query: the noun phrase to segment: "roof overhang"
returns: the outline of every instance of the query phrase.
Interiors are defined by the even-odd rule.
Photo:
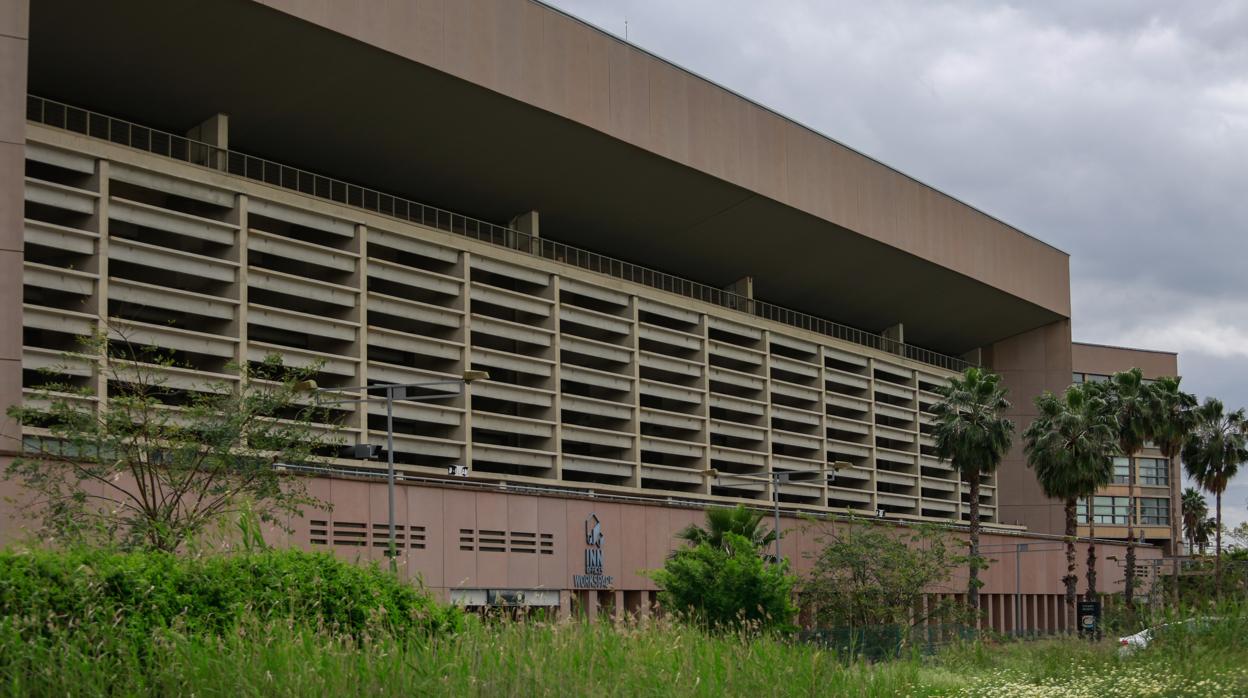
[[[543,5],[522,0],[470,3],[276,2],[282,11],[248,0],[177,3],[154,0],[108,3],[38,0],[31,7],[30,92],[179,133],[220,111],[230,115],[230,147],[500,223],[528,209],[541,211],[542,235],[717,286],[752,275],[757,297],[871,331],[904,323],[907,342],[956,354],[1069,316],[1069,262],[1066,254],[822,136]]]

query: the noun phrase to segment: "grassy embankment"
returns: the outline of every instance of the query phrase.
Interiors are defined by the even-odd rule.
[[[715,637],[669,622],[617,626],[585,623],[483,622],[446,617],[394,589],[370,596],[368,615],[328,600],[367,596],[356,586],[371,579],[318,561],[278,555],[261,563],[236,563],[226,571],[230,585],[204,581],[204,575],[223,575],[220,564],[144,566],[138,583],[127,566],[102,571],[106,561],[32,572],[29,564],[0,577],[0,695],[191,695],[204,696],[455,695],[715,696],[827,695],[866,696],[1248,696],[1248,612],[1229,609],[1209,632],[1160,638],[1154,648],[1122,661],[1112,640],[1094,645],[1076,640],[959,645],[932,657],[910,657],[881,664],[845,664],[815,647],[771,638]],[[216,616],[212,623],[191,623],[178,604]],[[172,621],[134,623],[135,615],[172,612]],[[395,624],[395,608],[404,608],[423,621]],[[267,591],[253,599],[242,591],[253,577]],[[39,589],[35,581],[59,578],[62,588]],[[285,595],[295,598],[293,605],[273,602]],[[29,612],[18,611],[27,596]]]
[[[697,631],[664,623],[634,628],[592,624],[470,623],[462,632],[404,642],[385,637],[352,640],[283,623],[243,623],[222,636],[196,636],[160,630],[146,653],[122,650],[105,640],[84,641],[70,633],[27,643],[7,632],[0,636],[0,691],[15,695],[121,695],[145,693],[212,696],[273,695],[566,695],[621,696],[643,695],[1050,696],[1248,696],[1248,656],[1241,619],[1207,636],[1174,641],[1121,661],[1111,641],[1094,646],[1071,639],[1000,645],[968,644],[929,658],[909,658],[885,663],[845,665],[815,648],[768,639],[710,638]]]

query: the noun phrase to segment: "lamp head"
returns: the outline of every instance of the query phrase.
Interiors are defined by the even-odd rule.
[[[489,380],[490,376],[488,371],[480,370],[465,370],[462,375],[463,381],[466,383],[471,383],[480,380]]]
[[[293,391],[301,393],[306,392],[316,392],[318,389],[318,385],[316,381],[311,379],[296,382],[293,387]]]

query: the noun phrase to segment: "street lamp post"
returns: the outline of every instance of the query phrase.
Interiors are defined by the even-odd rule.
[[[814,471],[774,471],[766,476],[756,475],[734,475],[740,479],[758,481],[770,481],[772,492],[774,521],[773,526],[773,534],[775,538],[775,549],[774,564],[778,565],[781,559],[780,542],[779,493],[779,484],[790,482],[792,475],[804,472],[816,472]],[[851,463],[844,461],[836,461],[828,464],[832,469],[824,475],[826,483],[834,482],[836,478],[836,470],[847,467],[852,467]],[[717,478],[721,475],[716,468],[707,468],[698,472],[705,478]],[[824,472],[822,468],[820,472]]]
[[[1021,562],[1022,554],[1029,550],[1029,544],[1017,542],[1015,552],[1016,567],[1015,574],[1015,613],[1014,622],[1016,635],[1021,635],[1022,631],[1022,623],[1019,622],[1022,615],[1021,582]]]
[[[1003,543],[992,545],[981,545],[981,552],[992,550],[1006,554],[1013,552],[1016,560],[1015,579],[1014,624],[1013,633],[1021,636],[1025,624],[1022,620],[1023,611],[1021,593],[1021,559],[1024,554],[1059,551],[1065,549],[1064,545],[1051,544],[1053,545],[1021,543]]]
[[[773,471],[771,474],[771,483],[773,499],[774,513],[774,521],[773,532],[775,540],[775,555],[773,563],[778,566],[781,560],[780,537],[779,498],[779,485],[790,481],[791,472],[785,471]]]
[[[317,405],[331,405],[369,402],[381,398],[369,396],[370,391],[383,391],[386,404],[386,437],[388,504],[388,550],[389,566],[392,573],[397,573],[397,546],[395,504],[395,494],[396,479],[394,457],[394,440],[393,407],[395,399],[411,401],[426,401],[452,398],[465,394],[466,387],[476,380],[488,380],[489,372],[477,370],[464,371],[460,379],[439,380],[401,384],[384,384],[335,388],[319,388],[314,380],[303,381],[296,386],[296,391],[311,392]],[[366,397],[339,400],[323,401],[319,399],[320,394],[352,392],[364,392]],[[456,391],[438,391],[423,395],[408,395],[410,389],[423,389],[428,390],[453,385]]]

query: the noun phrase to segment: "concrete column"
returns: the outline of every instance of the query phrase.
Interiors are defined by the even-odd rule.
[[[469,370],[471,366],[471,332],[472,326],[471,307],[472,273],[471,275],[472,259],[470,253],[462,252],[459,256],[459,271],[462,275],[463,283],[461,298],[463,313],[463,321],[462,336],[463,346],[460,366],[461,370]],[[465,389],[466,394],[463,404],[464,411],[459,436],[464,442],[462,464],[472,472],[472,434],[471,387]]]
[[[0,298],[13,299],[0,309],[0,454],[16,453],[20,444],[20,428],[3,414],[4,410],[22,400],[22,309],[19,300],[22,296],[23,254],[25,108],[27,85],[29,0],[7,0],[0,11]]]
[[[211,116],[199,124],[187,131],[187,138],[218,147],[227,150],[229,146],[228,137],[228,129],[229,117],[225,114],[219,113]]]
[[[878,333],[886,339],[899,343],[904,343],[904,324],[899,323],[882,330]],[[882,347],[886,351],[890,350],[886,347]]]
[[[356,319],[359,323],[356,344],[357,371],[356,384],[363,386],[368,385],[368,319],[367,315],[368,271],[368,260],[367,251],[368,227],[361,224],[356,226],[356,252],[360,255],[356,267],[355,281],[359,292]],[[368,431],[369,403],[359,403],[354,406],[355,412],[355,422],[360,431],[356,439],[357,444],[370,443]],[[369,397],[368,391],[360,391],[357,396],[361,399]]]
[[[963,354],[960,358],[974,365],[983,365],[983,352],[981,348],[977,348]]]
[[[640,411],[640,350],[639,305],[637,296],[629,296],[630,333],[628,349],[631,353],[632,373],[632,420],[631,427],[633,443],[630,455],[633,469],[629,482],[629,486],[639,488],[641,484]]]
[[[239,225],[236,241],[235,259],[239,264],[233,297],[239,302],[236,312],[236,335],[239,340],[236,349],[237,353],[235,359],[240,368],[248,365],[248,274],[249,268],[248,249],[249,227],[247,212],[248,196],[240,194],[236,197],[235,208],[230,215],[230,221]]]
[[[227,115],[219,113],[211,116],[207,119],[186,132],[186,138],[214,147],[206,148],[192,148],[191,157],[192,162],[217,169],[225,169],[226,163],[225,159],[219,151],[227,150],[229,146],[228,133],[228,125],[229,119]]]
[[[1016,423],[1016,434],[1021,434],[1036,416],[1033,399],[1046,390],[1062,392],[1072,383],[1071,322],[1065,319],[998,342],[984,349],[985,365],[1002,376],[1004,385],[1010,390],[1009,400],[1012,406],[1007,414]],[[996,482],[1008,482],[1011,486],[997,490],[997,522],[1025,525],[1034,532],[1061,535],[1064,531],[1061,506],[1048,506],[1056,502],[1045,497],[1026,461],[1022,448],[1022,439],[1016,436],[1013,447],[1000,464]]]
[[[766,464],[762,475],[767,479],[763,491],[765,505],[772,508],[775,486],[772,477],[774,471],[772,449],[773,432],[772,427],[772,397],[771,374],[772,354],[769,330],[763,330],[762,335],[762,346],[765,353],[763,365],[763,384],[764,415],[762,422],[765,430],[763,448],[766,458]],[[777,537],[782,532],[776,531]],[[774,553],[774,548],[770,552]]]
[[[584,597],[586,601],[585,606],[585,610],[586,618],[590,621],[596,621],[598,616],[599,607],[597,590],[590,590],[584,593]]]
[[[92,260],[97,277],[94,300],[95,304],[94,311],[98,319],[97,330],[103,333],[110,333],[108,317],[109,269],[109,245],[110,237],[109,216],[110,194],[110,163],[105,160],[96,160],[95,188],[99,195],[96,206],[96,211],[91,225],[98,234],[95,258]],[[97,400],[97,413],[102,414],[108,399],[108,381],[105,369],[105,357],[102,353],[97,366],[94,389]]]
[[[709,349],[710,341],[708,316],[702,312],[699,316],[699,330],[701,337],[701,349],[698,358],[702,373],[702,377],[699,386],[702,391],[702,403],[699,415],[701,419],[701,430],[700,440],[703,447],[702,457],[698,467],[703,470],[709,470],[711,466],[710,393],[711,395]],[[713,483],[713,478],[707,477],[702,479],[706,494],[710,494]]]
[[[563,425],[562,408],[562,367],[561,352],[562,338],[560,318],[561,314],[561,275],[553,274],[550,278],[551,282],[549,290],[553,302],[551,306],[550,327],[553,331],[552,344],[549,356],[554,360],[550,384],[553,390],[553,413],[552,417],[554,425],[552,450],[555,455],[554,478],[563,481],[563,463],[562,430]]]
[[[753,277],[745,276],[730,284],[724,287],[725,291],[747,298],[740,307],[734,308],[752,314],[753,314],[754,282]]]
[[[528,211],[512,218],[507,227],[531,237],[527,239],[522,238],[509,241],[509,247],[536,254],[540,251],[540,216],[538,211]]]

